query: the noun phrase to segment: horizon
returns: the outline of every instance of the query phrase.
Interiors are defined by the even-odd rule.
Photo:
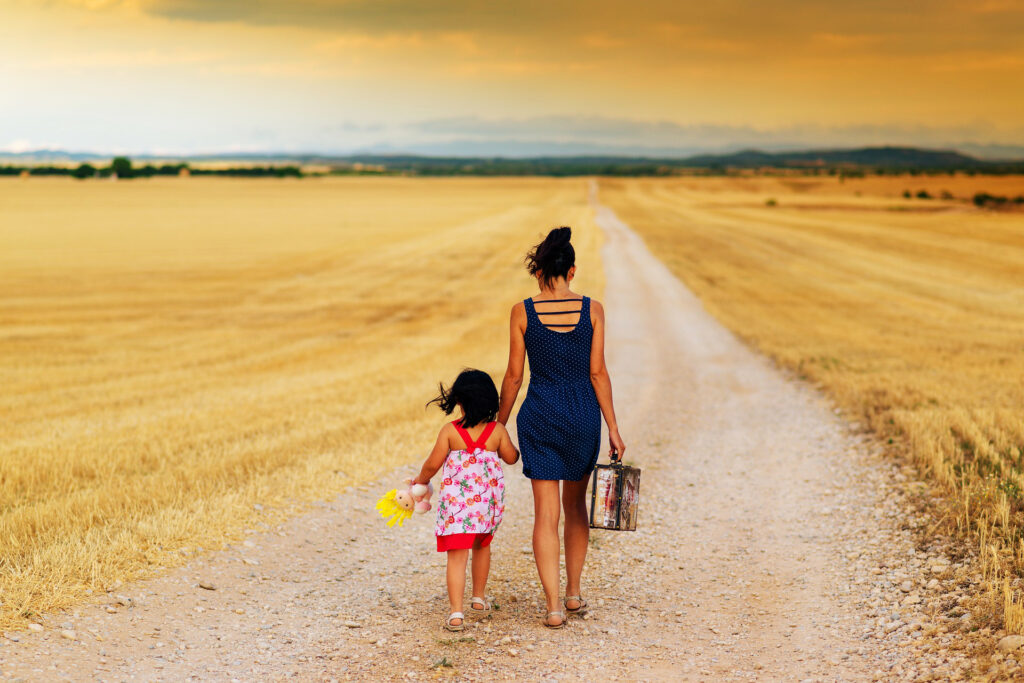
[[[931,147],[889,144],[876,145],[824,147],[789,147],[778,149],[751,147],[739,147],[714,150],[698,150],[688,153],[658,155],[637,153],[618,153],[614,151],[520,154],[452,153],[438,154],[399,150],[359,150],[335,153],[311,150],[286,151],[269,149],[246,152],[232,152],[202,151],[181,154],[171,153],[50,149],[33,149],[14,152],[0,150],[0,160],[9,162],[18,160],[38,163],[49,162],[82,162],[110,160],[119,156],[148,163],[156,161],[210,161],[223,160],[325,162],[364,158],[401,160],[406,159],[441,160],[449,159],[526,161],[546,159],[559,160],[583,160],[658,161],[675,162],[718,157],[725,158],[747,154],[763,154],[783,159],[786,155],[829,154],[858,151],[911,151],[926,154],[955,154],[984,163],[1024,163],[1024,146],[975,146],[983,150],[1001,150],[1002,154],[984,154],[953,147]]]
[[[639,7],[616,0],[569,1],[485,7],[468,0],[445,0],[425,6],[406,0],[249,0],[55,0],[47,4],[1,0],[0,45],[8,91],[18,95],[0,103],[0,154],[39,150],[96,150],[106,154],[188,155],[246,153],[310,153],[328,155],[379,152],[464,156],[517,156],[595,154],[674,156],[755,148],[768,151],[889,145],[955,149],[974,155],[987,148],[1024,149],[1024,94],[1008,85],[1024,80],[1024,2],[1013,0],[913,2],[903,4],[784,1],[769,6],[737,0],[701,5],[658,0]]]
[[[869,143],[805,144],[767,141],[762,144],[751,144],[742,142],[674,147],[665,147],[593,142],[559,142],[497,139],[482,141],[459,140],[443,143],[424,143],[399,146],[385,142],[363,147],[354,147],[346,149],[253,147],[248,149],[234,148],[181,150],[167,149],[132,149],[116,146],[108,148],[77,148],[54,146],[33,146],[21,143],[0,146],[0,158],[11,158],[53,155],[71,158],[104,158],[118,156],[160,159],[255,157],[308,157],[341,158],[361,156],[418,156],[428,158],[506,158],[511,159],[593,157],[665,159],[677,160],[706,155],[728,155],[747,152],[774,154],[820,152],[862,149],[906,148],[927,151],[955,152],[982,160],[1003,161],[1024,159],[1024,144],[963,142],[943,144],[913,144],[898,140]]]

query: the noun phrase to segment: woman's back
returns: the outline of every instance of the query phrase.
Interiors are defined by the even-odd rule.
[[[530,368],[531,387],[535,381],[547,384],[573,384],[590,382],[590,355],[593,331],[590,314],[590,298],[585,296],[580,298],[539,300],[525,299],[524,304],[527,315],[527,325],[524,337]]]

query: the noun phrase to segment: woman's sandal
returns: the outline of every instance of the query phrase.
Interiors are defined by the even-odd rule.
[[[549,611],[542,622],[545,627],[551,629],[560,629],[564,627],[566,622],[566,616],[564,612],[560,611]],[[558,625],[549,623],[549,619],[553,616],[559,618],[559,622]]]
[[[470,603],[470,608],[472,613],[483,616],[489,614],[492,608],[491,604],[485,598],[479,597],[472,597]],[[477,605],[483,605],[478,609]]]
[[[577,614],[585,612],[588,606],[588,602],[577,594],[576,596],[566,596],[563,602],[566,612],[570,614]],[[570,608],[567,603],[570,601],[574,601],[580,604],[575,608]]]
[[[464,628],[465,618],[463,612],[452,612],[446,620],[444,628],[449,631],[454,632],[461,632]],[[456,619],[460,620],[459,624],[453,626],[452,621]]]

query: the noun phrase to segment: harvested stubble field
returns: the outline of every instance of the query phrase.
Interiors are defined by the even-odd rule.
[[[658,180],[601,180],[600,198],[645,238],[653,249],[700,298],[711,312],[750,343],[821,386],[849,413],[913,458],[947,496],[933,508],[937,517],[930,531],[953,531],[978,548],[989,591],[973,606],[975,626],[994,625],[1002,619],[1010,632],[1024,631],[1020,578],[1024,575],[1024,247],[1024,214],[981,211],[966,201],[977,192],[1022,194],[1024,178],[910,177],[862,179],[749,177]],[[904,200],[903,192],[923,189],[936,196],[946,189],[957,201]]]
[[[504,367],[509,306],[534,288],[521,263],[525,248],[556,223],[574,225],[582,289],[599,293],[603,279],[598,253],[600,240],[583,180],[519,179],[312,179],[298,180],[159,179],[116,183],[35,178],[0,183],[0,501],[0,628],[24,625],[26,618],[219,545],[243,527],[415,459],[431,442],[441,415],[423,408],[441,380],[449,381],[464,366],[477,366],[499,376]]]

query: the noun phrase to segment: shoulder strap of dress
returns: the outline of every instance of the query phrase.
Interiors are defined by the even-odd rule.
[[[472,451],[478,448],[485,449],[487,440],[496,427],[496,421],[490,422],[484,429],[480,436],[475,440],[473,440],[467,430],[459,424],[458,420],[451,422],[465,443],[466,450]]]
[[[535,310],[534,303],[531,298],[527,298],[523,300],[524,306],[528,315],[532,314]]]
[[[493,421],[487,425],[474,445],[475,448],[485,449],[487,440],[494,430],[497,423]]]
[[[460,437],[464,440],[465,448],[468,450],[472,450],[474,443],[467,430],[463,427],[461,425],[459,420],[454,420],[452,423]]]

